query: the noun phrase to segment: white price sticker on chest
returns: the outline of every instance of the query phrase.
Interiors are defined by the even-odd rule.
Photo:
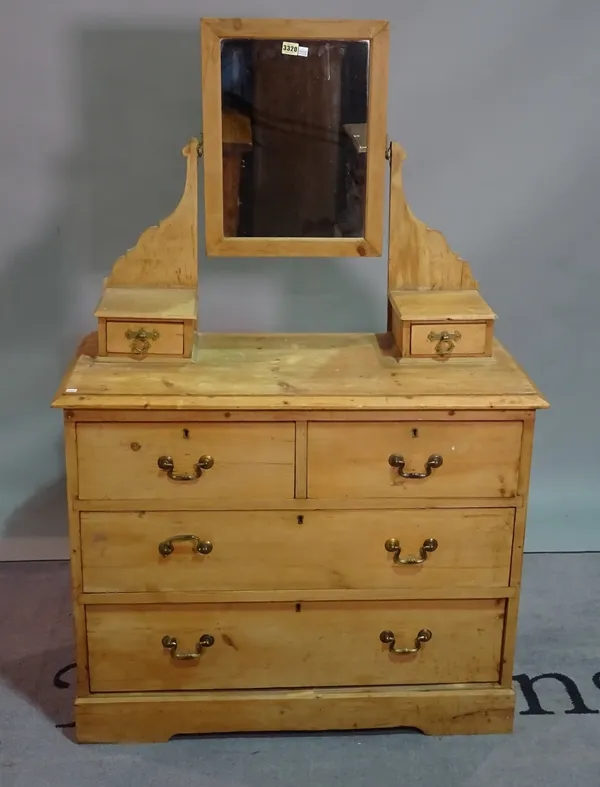
[[[308,57],[308,47],[301,46],[297,43],[284,41],[282,44],[282,54],[287,55]]]

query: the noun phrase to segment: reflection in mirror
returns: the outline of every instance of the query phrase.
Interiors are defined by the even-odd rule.
[[[369,41],[293,41],[229,38],[221,41],[221,60],[224,227],[224,237],[364,237],[366,185],[367,93],[369,56]]]

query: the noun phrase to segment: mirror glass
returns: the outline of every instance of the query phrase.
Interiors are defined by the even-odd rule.
[[[365,235],[365,226],[369,41],[294,40],[225,38],[221,40],[221,93],[223,156],[223,228],[225,237],[358,238]]]

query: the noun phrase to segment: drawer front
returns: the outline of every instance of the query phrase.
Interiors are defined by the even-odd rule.
[[[135,322],[113,321],[106,321],[106,348],[108,353],[143,355],[182,355],[184,348],[184,332],[183,323],[158,323],[141,321]]]
[[[116,500],[247,499],[294,498],[295,429],[293,423],[176,424],[118,423],[108,424],[84,423],[77,426],[79,493],[81,499]]]
[[[399,423],[310,423],[308,430],[308,497],[313,498],[511,498],[517,494],[522,428],[522,422],[463,422],[457,423],[416,421]],[[441,457],[442,463],[437,462],[430,457]]]
[[[91,691],[98,692],[143,691],[273,687],[488,682],[498,681],[505,604],[503,600],[458,601],[253,603],[150,606],[88,606],[86,610]],[[390,651],[390,639],[394,639],[393,647],[416,649],[419,632],[425,632],[418,651],[398,655]],[[188,655],[198,658],[174,658]]]
[[[336,589],[385,588],[400,589],[442,587],[508,586],[514,515],[513,509],[457,509],[420,511],[405,509],[397,511],[306,511],[300,516],[291,511],[81,513],[83,584],[85,592],[151,592],[219,590]]]
[[[486,349],[487,323],[483,322],[453,323],[428,323],[411,325],[410,355],[420,357],[457,356],[470,356],[485,355]],[[447,341],[443,338],[445,333],[450,337]]]

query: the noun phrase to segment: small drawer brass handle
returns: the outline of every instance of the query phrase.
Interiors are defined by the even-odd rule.
[[[141,328],[136,331],[132,330],[127,330],[125,334],[126,338],[131,341],[131,352],[134,354],[147,354],[150,348],[150,343],[157,340],[161,336],[156,330],[148,331],[142,328]]]
[[[212,468],[214,464],[214,460],[212,456],[206,455],[202,455],[194,466],[194,474],[176,474],[174,471],[174,460],[169,456],[161,456],[158,460],[158,467],[162,470],[166,471],[169,478],[176,481],[191,481],[195,480],[201,476],[203,471]]]
[[[184,534],[174,536],[162,542],[158,546],[158,551],[163,557],[167,557],[175,551],[174,542],[186,541],[190,541],[194,542],[193,551],[201,554],[206,555],[212,552],[213,546],[210,541],[201,540],[198,536],[191,534]]]
[[[419,551],[419,557],[413,556],[409,556],[405,558],[400,558],[401,546],[397,539],[392,538],[385,541],[385,547],[386,551],[394,553],[394,558],[393,562],[398,565],[416,565],[424,563],[427,559],[428,553],[433,552],[438,548],[438,543],[436,539],[430,538],[425,540]]]
[[[439,332],[441,333],[430,332],[427,337],[430,342],[438,341],[435,347],[436,354],[443,356],[449,355],[455,347],[455,342],[458,342],[461,338],[461,333],[457,330],[452,333],[445,331]]]
[[[432,633],[429,629],[424,629],[419,631],[415,640],[415,646],[412,648],[395,648],[395,641],[396,643],[394,632],[387,630],[380,632],[380,641],[385,644],[389,644],[389,651],[400,655],[417,653],[421,648],[422,643],[428,642],[432,637]]]
[[[398,473],[402,478],[409,479],[422,479],[431,475],[433,469],[441,467],[443,463],[443,457],[436,454],[429,456],[425,464],[425,472],[421,473],[417,472],[411,472],[405,473],[404,468],[406,463],[404,457],[400,455],[392,454],[388,459],[390,466],[397,469]]]
[[[186,652],[180,653],[177,652],[178,644],[178,640],[166,634],[162,639],[162,644],[163,648],[170,650],[170,654],[173,659],[180,660],[194,660],[200,658],[203,651],[206,648],[212,647],[215,641],[213,635],[205,634],[201,636],[196,644],[196,651],[187,653]]]

